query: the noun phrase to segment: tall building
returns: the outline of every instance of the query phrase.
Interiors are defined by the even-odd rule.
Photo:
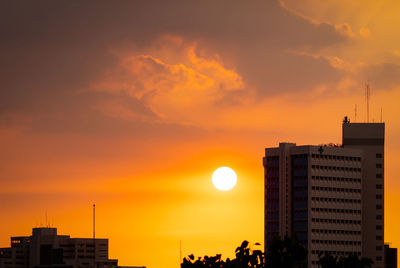
[[[363,153],[362,165],[363,169],[362,176],[362,201],[363,213],[362,217],[363,235],[363,240],[362,244],[363,250],[363,256],[371,258],[374,262],[374,267],[384,268],[384,149],[385,127],[385,123],[351,123],[346,117],[343,123],[343,129],[342,142],[344,148],[354,148],[361,149]]]
[[[11,248],[0,248],[0,268],[51,268],[55,267],[62,268],[118,268],[118,260],[108,258],[108,239],[78,238],[71,238],[67,235],[57,235],[57,228],[33,228],[32,236],[11,237]]]
[[[350,254],[361,256],[362,249],[361,245],[362,237],[361,222],[362,218],[361,193],[361,167],[362,151],[355,149],[346,149],[338,147],[306,146],[297,146],[293,143],[280,143],[278,148],[267,148],[264,159],[265,175],[265,241],[266,251],[268,246],[276,236],[282,237],[286,235],[296,236],[308,250],[308,267],[318,267],[318,254],[326,252],[333,255],[342,256]]]
[[[325,252],[335,256],[343,256],[351,254],[370,258],[374,261],[373,268],[383,268],[384,264],[383,247],[383,230],[384,160],[384,123],[350,123],[346,117],[343,123],[343,145],[321,146],[297,146],[293,143],[280,143],[278,147],[266,148],[263,163],[265,170],[265,251],[276,236],[282,237],[286,235],[296,236],[308,250],[308,267],[318,267],[318,254]]]

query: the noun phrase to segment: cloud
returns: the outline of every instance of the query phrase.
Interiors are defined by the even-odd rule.
[[[23,117],[19,124],[31,124],[31,129],[65,129],[69,127],[77,131],[73,124],[82,127],[84,132],[95,122],[108,122],[109,118],[138,122],[171,122],[184,124],[212,119],[226,106],[260,100],[276,95],[310,90],[339,80],[342,74],[326,60],[291,53],[288,51],[317,51],[348,42],[350,27],[311,21],[285,8],[277,1],[258,1],[244,2],[239,0],[223,1],[152,1],[143,2],[133,1],[110,2],[104,1],[74,3],[69,1],[11,2],[4,5],[0,12],[1,21],[0,28],[1,73],[0,110],[1,123]],[[99,88],[102,82],[104,87],[113,87],[113,93],[91,89],[95,83]],[[113,78],[109,75],[113,70],[118,73]],[[120,88],[117,95],[114,88]]]
[[[385,62],[380,64],[371,64],[360,68],[360,76],[364,77],[364,80],[368,80],[373,88],[377,90],[391,90],[400,88],[400,65],[392,63]]]
[[[195,44],[179,45],[179,50],[171,42],[174,38],[169,36],[161,38],[167,49],[161,49],[168,54],[169,63],[150,55],[142,54],[131,56],[122,56],[119,64],[108,72],[108,76],[103,81],[93,84],[93,90],[116,95],[122,94],[131,99],[142,103],[156,115],[158,120],[183,124],[191,124],[203,121],[212,114],[216,116],[221,105],[228,99],[245,90],[242,77],[233,70],[227,69],[216,54],[213,58],[206,58],[198,55]],[[122,107],[118,108],[113,107],[117,113],[121,111]],[[179,63],[173,64],[177,58]],[[152,47],[147,53],[152,53]]]
[[[279,2],[280,6],[288,12],[292,14],[300,19],[304,21],[306,21],[318,28],[325,29],[330,33],[333,29],[334,30],[338,33],[344,37],[349,38],[355,37],[354,36],[354,34],[352,30],[350,25],[347,23],[338,24],[334,24],[327,22],[322,22],[305,15],[292,8],[291,8],[286,4],[284,0],[279,0]]]
[[[360,36],[362,36],[364,38],[369,38],[371,34],[371,32],[369,28],[365,27],[361,27],[359,31]]]

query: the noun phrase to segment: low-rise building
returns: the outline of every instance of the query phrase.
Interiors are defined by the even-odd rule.
[[[397,248],[392,248],[387,244],[385,244],[384,247],[384,257],[385,263],[384,267],[387,268],[397,268]]]
[[[78,238],[72,238],[67,235],[57,235],[57,228],[49,228],[33,228],[32,236],[11,237],[11,248],[0,248],[0,268],[54,268],[52,267],[63,268],[118,268],[118,260],[114,259],[109,259],[108,254],[108,239]]]

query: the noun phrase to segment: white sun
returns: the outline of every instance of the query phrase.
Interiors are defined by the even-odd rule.
[[[212,178],[212,182],[216,188],[223,191],[227,191],[231,189],[236,185],[237,181],[237,176],[234,170],[228,167],[221,167],[217,169],[213,172]]]

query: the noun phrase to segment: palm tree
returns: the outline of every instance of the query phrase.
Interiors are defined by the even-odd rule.
[[[199,257],[196,261],[193,253],[186,258],[184,258],[181,264],[181,268],[230,268],[264,268],[264,255],[261,250],[251,250],[249,241],[244,240],[240,246],[236,248],[235,252],[237,257],[231,261],[228,257],[225,262],[221,258],[221,254],[217,254],[216,256],[208,257],[210,256]],[[259,246],[261,244],[257,243],[255,245]]]

